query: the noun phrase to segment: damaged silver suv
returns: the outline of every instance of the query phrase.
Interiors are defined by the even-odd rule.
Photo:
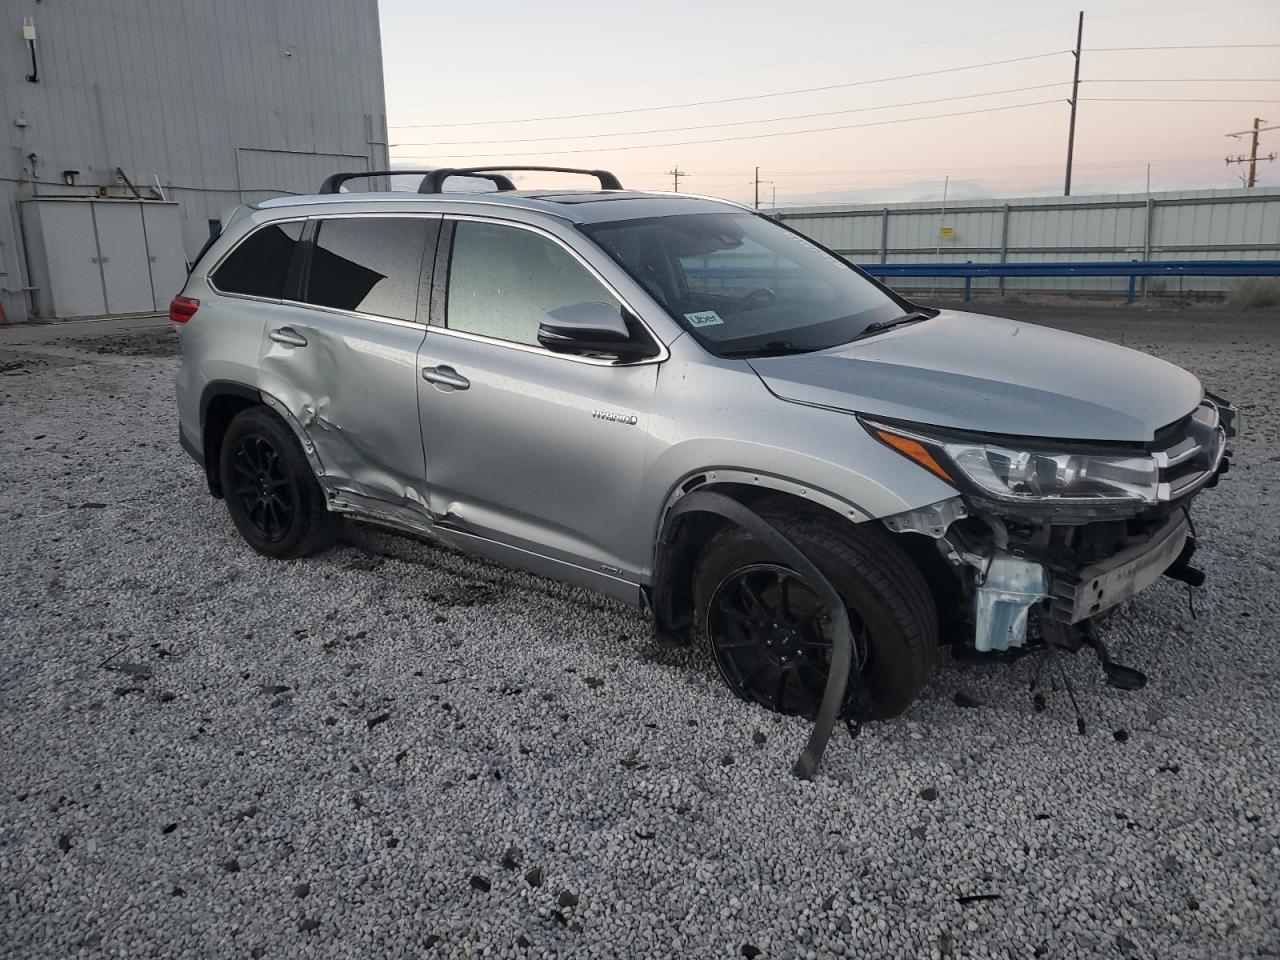
[[[1182,369],[1130,349],[1011,320],[918,307],[788,227],[734,204],[699,197],[626,191],[608,171],[568,171],[597,177],[600,190],[516,190],[504,169],[425,170],[418,192],[344,192],[343,182],[376,174],[336,174],[315,194],[243,206],[201,256],[172,311],[184,355],[178,381],[181,440],[253,549],[281,560],[312,554],[333,542],[341,515],[434,537],[456,547],[651,609],[660,639],[684,644],[704,635],[721,676],[737,695],[781,712],[887,718],[906,709],[930,674],[941,640],[997,652],[1035,641],[1072,649],[1098,640],[1093,620],[1165,575],[1195,583],[1190,502],[1226,470],[1237,411]],[[481,194],[444,191],[450,176],[488,179],[496,189]]]

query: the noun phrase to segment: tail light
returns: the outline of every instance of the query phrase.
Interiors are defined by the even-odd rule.
[[[169,309],[169,319],[176,323],[186,323],[197,311],[199,307],[199,300],[182,296],[176,296],[171,301]]]

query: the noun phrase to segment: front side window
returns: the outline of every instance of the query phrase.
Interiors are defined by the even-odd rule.
[[[410,321],[415,320],[421,269],[427,237],[435,228],[436,220],[418,217],[329,218],[318,223],[302,301],[316,305]]]
[[[461,220],[456,224],[450,263],[446,322],[448,328],[519,344],[537,345],[538,326],[553,312],[587,303],[605,303],[623,315],[621,303],[573,256],[551,239],[528,230],[497,224]]]
[[[851,341],[873,323],[890,321],[904,312],[902,306],[846,263],[798,235],[762,217],[744,212],[690,214],[596,224],[581,227],[685,328],[713,352],[723,356],[806,351],[823,349]]]
[[[302,235],[303,222],[296,221],[267,225],[259,228],[238,244],[234,251],[211,273],[210,280],[220,292],[280,300],[284,296],[291,264]]]

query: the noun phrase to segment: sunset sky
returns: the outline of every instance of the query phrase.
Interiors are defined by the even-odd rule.
[[[936,199],[948,174],[951,197],[1061,194],[1078,0],[901,0],[897,3],[736,0],[656,0],[643,4],[500,0],[463,4],[380,0],[392,161],[398,165],[451,166],[499,162],[610,168],[630,187],[671,190],[673,166],[685,171],[679,189],[751,201],[753,167],[776,186],[778,204]],[[1223,135],[1249,127],[1256,115],[1280,124],[1280,2],[1114,0],[1086,8],[1073,194],[1131,192],[1145,190],[1149,163],[1152,190],[1241,186],[1242,165],[1226,166],[1224,157],[1248,150],[1248,142]],[[1280,160],[1259,165],[1259,186],[1280,185]],[[1263,135],[1263,154],[1280,149],[1280,129]],[[766,206],[775,187],[765,183],[760,198]],[[1182,47],[1162,50],[1106,50],[1120,47]]]

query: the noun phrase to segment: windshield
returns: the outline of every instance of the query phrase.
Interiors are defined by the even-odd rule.
[[[747,212],[690,214],[585,225],[581,228],[599,244],[681,324],[712,352],[722,356],[773,354],[818,350],[849,342],[873,325],[891,323],[903,314],[903,307],[845,262],[778,224]]]

